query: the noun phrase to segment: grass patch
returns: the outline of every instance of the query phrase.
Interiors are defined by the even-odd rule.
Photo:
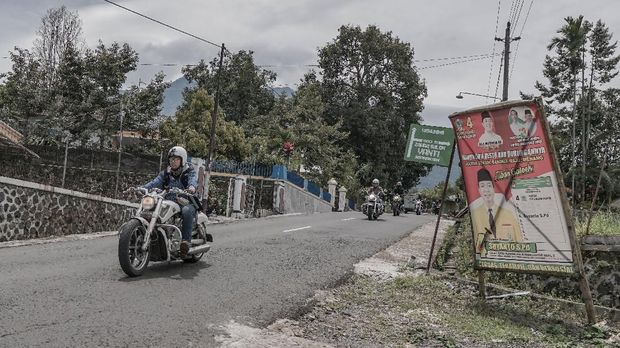
[[[609,211],[598,211],[593,217],[590,226],[589,235],[620,235],[620,213]],[[576,219],[576,231],[579,237],[586,235],[587,217],[584,213],[584,215]]]
[[[519,297],[485,302],[478,300],[477,291],[474,285],[440,275],[418,276],[406,276],[387,281],[377,281],[367,276],[354,276],[348,283],[334,291],[335,300],[341,306],[316,307],[312,314],[312,319],[304,324],[307,338],[330,342],[338,346],[405,346],[462,347],[557,347],[610,346],[609,338],[615,333],[612,329],[587,326],[584,315],[561,303],[526,297]]]

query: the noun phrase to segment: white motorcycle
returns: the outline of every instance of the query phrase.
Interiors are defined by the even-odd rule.
[[[372,193],[367,196],[366,201],[362,206],[362,211],[368,218],[368,220],[376,220],[384,211],[384,205],[382,200],[377,194]]]
[[[211,235],[207,233],[207,216],[199,211],[197,215],[192,233],[191,246],[186,256],[182,258],[180,254],[180,245],[182,241],[181,228],[182,218],[181,213],[182,205],[192,204],[192,196],[184,191],[174,188],[166,190],[154,189],[150,191],[143,188],[131,189],[142,196],[141,203],[136,215],[120,227],[118,251],[119,262],[124,272],[131,277],[141,276],[150,261],[166,261],[181,260],[187,263],[194,263],[200,260],[205,253],[210,250],[213,239]],[[171,195],[175,197],[177,202],[164,198]]]

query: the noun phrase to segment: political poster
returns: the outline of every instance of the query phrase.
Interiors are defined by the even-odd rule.
[[[574,273],[571,237],[567,222],[553,156],[543,112],[535,101],[522,101],[471,110],[450,116],[457,142],[472,224],[476,269],[548,273]]]

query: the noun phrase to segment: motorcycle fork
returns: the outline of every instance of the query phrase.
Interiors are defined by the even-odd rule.
[[[145,251],[147,250],[150,244],[151,236],[160,213],[162,202],[161,198],[157,204],[152,216],[151,220],[147,229],[146,235],[142,246],[142,250]]]

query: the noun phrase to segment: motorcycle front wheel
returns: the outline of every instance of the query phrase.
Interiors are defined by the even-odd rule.
[[[139,220],[132,220],[121,227],[118,251],[119,262],[123,271],[130,277],[136,277],[141,275],[144,271],[149,263],[150,249],[143,251],[142,248],[143,242],[146,236],[146,230]]]
[[[373,220],[373,213],[369,208],[368,210],[368,214],[367,212],[368,220],[371,221]]]

